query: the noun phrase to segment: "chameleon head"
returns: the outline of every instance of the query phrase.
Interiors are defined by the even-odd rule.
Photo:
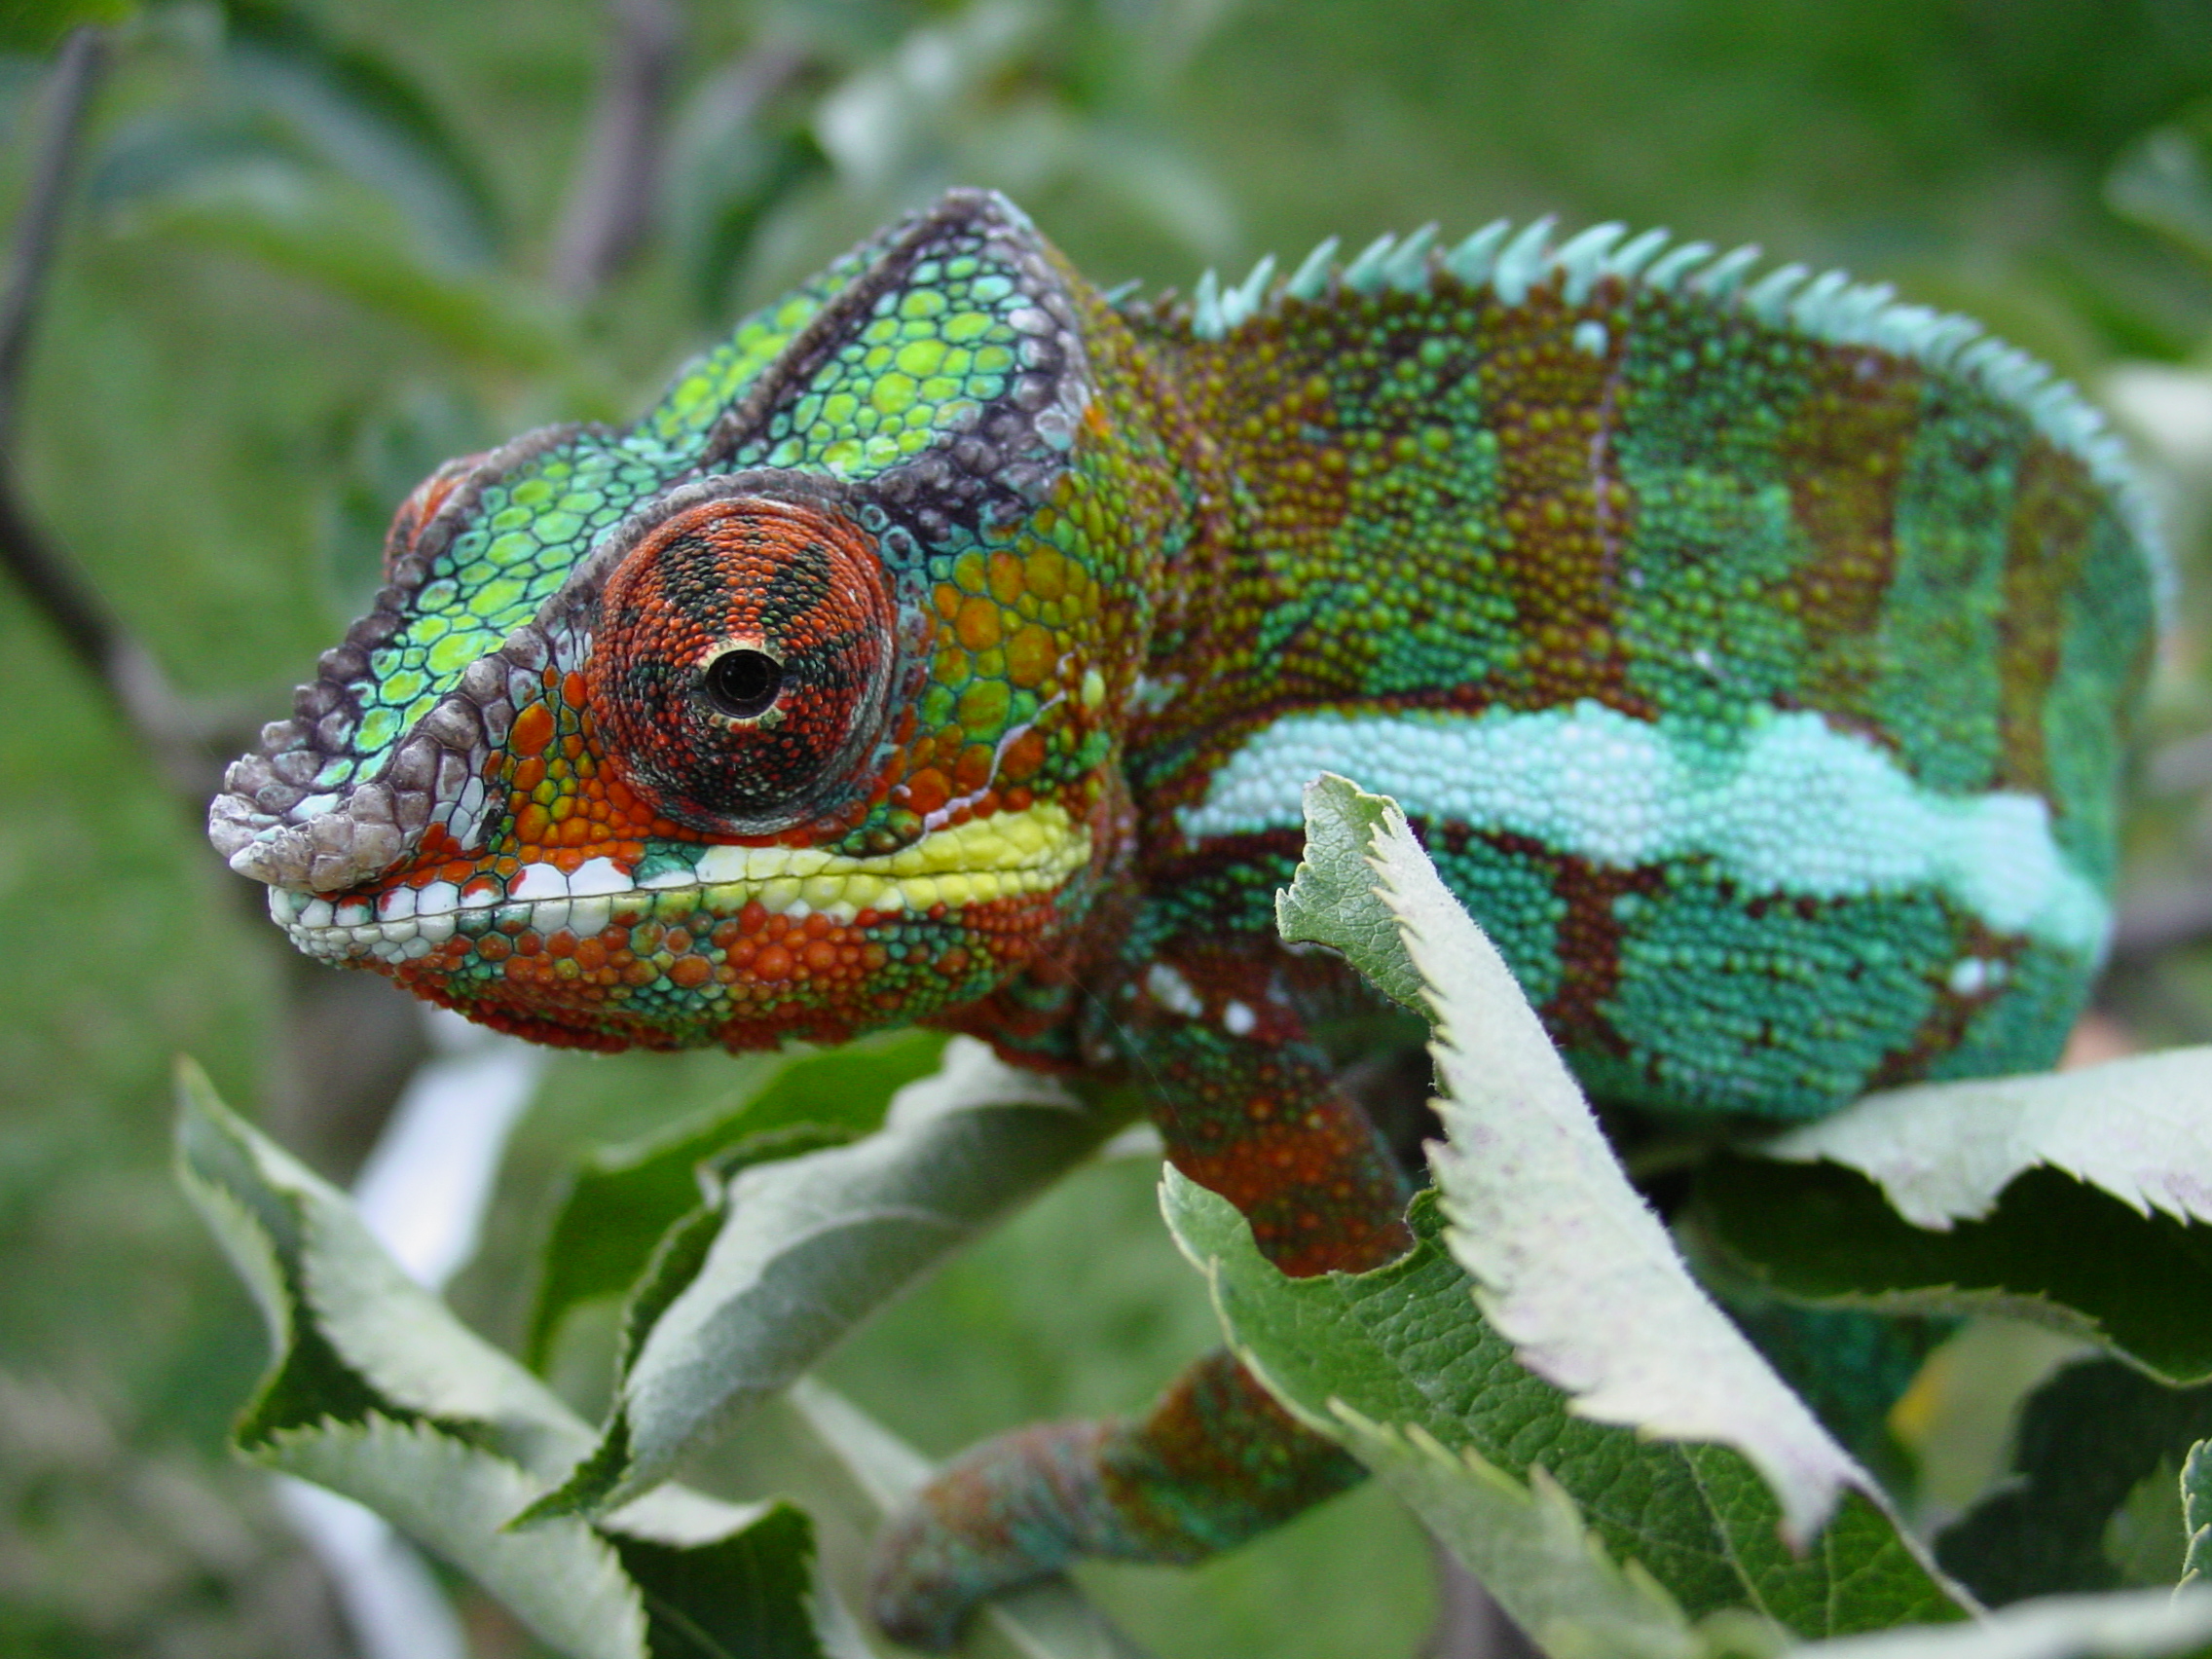
[[[270,884],[272,914],[309,954],[377,970],[471,1016],[541,1041],[587,1047],[763,1046],[958,1014],[1051,961],[1088,906],[1122,804],[1113,772],[1114,714],[1135,680],[1139,619],[1104,603],[1147,543],[1119,441],[1091,402],[1079,292],[1020,215],[997,198],[963,192],[855,253],[686,371],[662,405],[630,429],[555,428],[443,467],[400,508],[387,553],[387,588],[255,753],[235,763],[210,813],[210,837],[234,868]]]

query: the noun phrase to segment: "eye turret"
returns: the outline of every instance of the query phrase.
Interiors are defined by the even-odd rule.
[[[634,789],[662,816],[706,831],[769,834],[831,809],[851,787],[882,728],[893,649],[894,609],[871,541],[856,526],[824,509],[751,495],[698,501],[650,530],[625,557],[605,587],[587,678],[610,757]]]

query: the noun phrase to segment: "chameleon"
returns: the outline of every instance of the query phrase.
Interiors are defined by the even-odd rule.
[[[2156,535],[2118,443],[2084,400],[2023,353],[1888,289],[1607,223],[1559,241],[1548,219],[1440,243],[1434,228],[1156,296],[1093,286],[1003,196],[958,189],[852,250],[689,364],[636,424],[553,426],[442,466],[396,510],[379,595],[213,801],[210,838],[298,946],[535,1042],[597,1050],[828,1043],[916,1023],[984,1039],[1014,1062],[1130,1079],[1144,1090],[1170,1161],[1242,1210],[1264,1254],[1290,1275],[1372,1269],[1405,1250],[1411,1181],[1335,1032],[1369,995],[1335,957],[1279,942],[1272,903],[1301,855],[1301,788],[1325,769],[1395,797],[1597,1101],[1668,1120],[1779,1122],[1819,1116],[1875,1087],[2051,1064],[2106,948],[2124,738],[2149,670],[2162,578]],[[878,1539],[872,1611],[893,1636],[942,1648],[980,1600],[1084,1556],[1188,1563],[1250,1537],[1360,1478],[1348,1456],[1288,1418],[1231,1355],[1215,1352],[1131,1417],[1018,1428],[949,1463]]]

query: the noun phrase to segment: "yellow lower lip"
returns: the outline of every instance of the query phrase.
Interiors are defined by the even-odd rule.
[[[464,897],[448,882],[387,893],[376,902],[328,900],[273,887],[271,912],[304,952],[332,962],[371,956],[396,962],[426,954],[464,927],[518,920],[543,938],[564,930],[582,936],[598,932],[616,916],[707,912],[731,917],[756,902],[770,914],[824,914],[847,924],[864,911],[925,913],[940,904],[953,909],[1060,889],[1090,861],[1089,832],[1053,802],[940,830],[895,853],[858,858],[800,848],[714,846],[689,868],[672,867],[639,883],[607,859],[592,860],[566,876],[551,866],[528,866],[503,894]]]

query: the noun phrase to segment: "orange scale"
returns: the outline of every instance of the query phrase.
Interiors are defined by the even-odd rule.
[[[950,795],[948,784],[942,772],[933,766],[919,771],[903,786],[906,805],[926,817],[941,809]]]
[[[555,729],[552,712],[546,704],[535,701],[523,709],[516,717],[509,733],[507,746],[512,752],[531,758],[524,761],[525,768],[547,747],[553,738]],[[552,676],[549,670],[545,676],[547,687],[551,688]]]
[[[972,794],[983,788],[991,779],[995,758],[993,749],[989,745],[977,743],[969,745],[961,751],[953,770],[953,785],[962,794]]]

